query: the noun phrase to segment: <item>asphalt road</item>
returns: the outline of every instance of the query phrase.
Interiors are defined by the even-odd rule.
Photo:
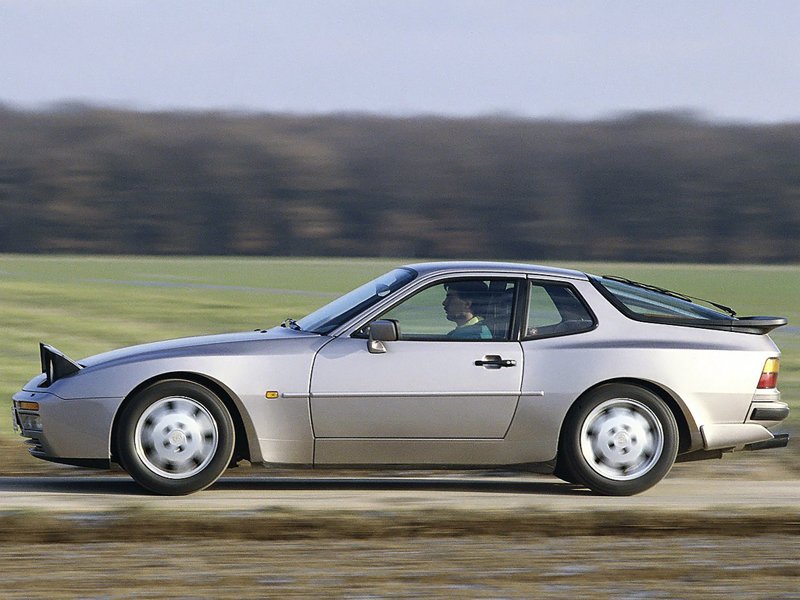
[[[741,513],[753,509],[764,511],[783,509],[800,514],[800,479],[760,481],[730,479],[668,478],[643,494],[623,498],[594,496],[586,490],[551,477],[530,475],[518,476],[464,475],[452,476],[367,478],[346,476],[277,476],[267,475],[226,476],[206,491],[183,497],[160,497],[146,494],[126,475],[92,476],[0,477],[0,512],[31,510],[59,513],[98,513],[124,510],[131,507],[185,512],[212,511],[227,513],[242,511],[381,511],[392,510],[425,512],[431,510],[534,512],[630,511],[687,512],[703,511]]]

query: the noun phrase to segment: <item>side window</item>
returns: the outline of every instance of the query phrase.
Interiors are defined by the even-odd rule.
[[[528,314],[524,338],[531,338],[580,332],[590,330],[594,325],[594,320],[591,314],[571,287],[559,284],[536,282],[531,282],[530,287]]]
[[[430,286],[381,315],[380,319],[391,319],[397,321],[399,328],[399,339],[404,340],[480,341],[491,340],[509,340],[516,284],[512,280],[480,279],[454,279]]]

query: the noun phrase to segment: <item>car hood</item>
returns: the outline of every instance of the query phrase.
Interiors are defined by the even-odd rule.
[[[276,327],[268,330],[190,337],[156,342],[122,348],[88,357],[77,362],[83,367],[89,369],[94,367],[171,357],[190,356],[250,354],[262,351],[265,342],[273,343],[278,340],[311,337],[318,338],[320,335],[280,327]]]

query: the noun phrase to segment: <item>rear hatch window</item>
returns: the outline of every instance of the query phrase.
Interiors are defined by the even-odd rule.
[[[705,306],[684,295],[648,285],[612,277],[597,277],[593,280],[610,294],[628,312],[641,317],[677,319],[724,320],[733,320],[735,315],[734,311],[721,305]],[[707,301],[699,301],[712,304]]]
[[[724,305],[696,298],[680,293],[618,277],[604,276],[590,276],[590,279],[609,301],[628,317],[640,321],[735,331],[743,333],[764,334],[787,323],[784,317],[737,317],[735,311]]]

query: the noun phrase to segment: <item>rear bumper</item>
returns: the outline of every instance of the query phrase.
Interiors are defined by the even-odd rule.
[[[745,445],[743,449],[749,451],[778,448],[782,448],[788,446],[789,434],[775,434],[772,439]]]
[[[708,424],[700,427],[703,441],[703,449],[707,451],[754,450],[760,450],[787,447],[789,434],[774,434],[769,430],[788,417],[790,410],[788,405],[780,400],[780,393],[776,390],[763,390],[756,394],[748,409],[744,423]]]
[[[787,418],[790,412],[788,405],[776,404],[778,405],[762,406],[754,406],[750,414],[749,419],[750,421],[769,422],[779,422]]]
[[[788,434],[773,435],[767,428],[762,425],[754,423],[745,423],[741,424],[713,424],[701,426],[700,430],[702,435],[704,450],[741,450],[748,449],[752,450],[785,447],[788,442]]]
[[[767,428],[772,428],[788,417],[790,410],[788,404],[781,401],[780,391],[776,390],[761,390],[754,396],[747,413],[745,423],[756,423]]]

